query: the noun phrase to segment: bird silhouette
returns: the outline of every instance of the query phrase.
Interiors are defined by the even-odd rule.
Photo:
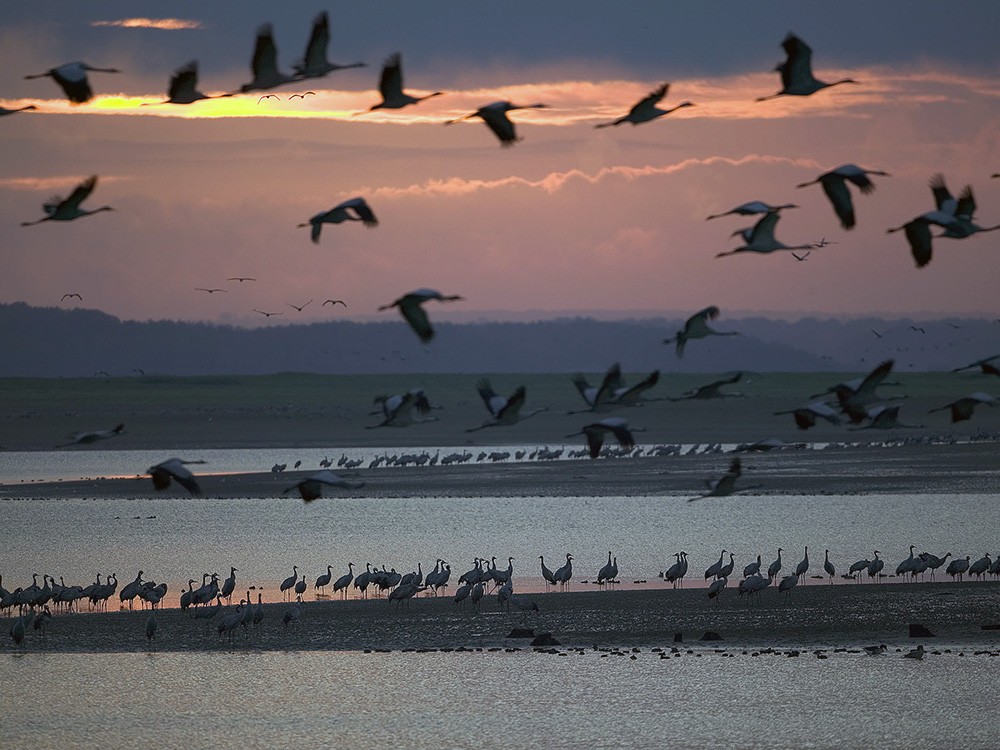
[[[343,489],[359,489],[364,486],[364,482],[351,482],[328,470],[322,470],[303,479],[290,487],[286,488],[281,494],[285,494],[293,490],[298,490],[303,500],[308,503],[322,496],[322,488],[325,486]]]
[[[267,318],[274,316],[279,316],[284,313],[278,312],[274,312],[264,311],[256,308],[252,308],[253,311],[258,313],[262,315]]]
[[[144,103],[143,106],[166,104],[176,104],[180,105],[189,104],[202,100],[232,96],[232,93],[225,93],[218,96],[209,96],[197,90],[198,78],[198,61],[190,61],[175,71],[170,80],[168,88],[168,98],[164,101],[152,103]]]
[[[207,463],[203,460],[185,460],[178,458],[170,458],[147,469],[146,473],[151,475],[155,489],[160,490],[167,489],[173,480],[185,488],[191,495],[201,495],[201,490],[192,472],[186,468],[186,465]]]
[[[65,301],[63,300],[75,298],[82,301],[82,296],[77,293],[67,293],[63,294],[60,301]]]
[[[115,210],[110,206],[104,206],[91,210],[80,209],[80,204],[91,194],[96,186],[98,177],[95,175],[83,181],[67,198],[54,197],[47,203],[43,204],[43,210],[47,215],[41,219],[30,222],[22,222],[21,226],[32,226],[48,221],[70,221],[104,211],[110,211]]]
[[[20,112],[37,110],[39,108],[34,105],[27,105],[25,106],[11,109],[0,106],[0,117],[15,114]]]
[[[621,418],[611,417],[586,425],[578,432],[566,435],[567,438],[579,435],[585,435],[590,457],[596,459],[599,455],[606,435],[611,434],[617,439],[622,449],[629,449],[634,448],[635,444],[632,433],[634,429],[630,430],[627,421]]]
[[[520,420],[529,418],[548,409],[544,406],[527,413],[522,416],[521,411],[526,400],[526,389],[524,385],[519,386],[509,398],[500,397],[493,389],[488,379],[482,378],[477,384],[477,390],[487,408],[492,415],[492,419],[477,427],[469,428],[465,432],[472,432],[489,427],[500,426],[508,426],[516,423]]]
[[[730,215],[750,216],[762,214],[777,213],[783,209],[799,207],[795,204],[770,205],[764,202],[758,201],[752,201],[740,205],[722,213],[707,216],[705,220],[710,220]]]
[[[314,301],[311,299],[301,305],[296,305],[292,303],[285,303],[290,307],[296,310],[301,313],[304,309],[306,307]]]
[[[685,107],[696,106],[691,102],[685,101],[669,109],[662,109],[655,106],[667,95],[670,83],[664,83],[633,106],[627,114],[613,121],[594,125],[597,129],[621,125],[630,122],[633,126],[653,120]]]
[[[782,89],[775,94],[757,98],[758,102],[767,100],[780,96],[807,96],[829,87],[850,83],[854,84],[858,82],[849,78],[840,80],[830,83],[824,82],[814,77],[811,66],[812,49],[804,42],[793,34],[789,33],[782,43],[787,58],[773,69],[781,74]]]
[[[404,318],[423,343],[427,343],[433,339],[435,334],[428,317],[421,304],[431,300],[437,300],[443,302],[463,300],[462,296],[456,295],[446,296],[435,290],[423,288],[412,291],[390,303],[379,307],[380,312],[396,306]]]
[[[253,79],[240,87],[239,92],[244,93],[252,91],[267,90],[284,84],[293,83],[300,80],[301,76],[294,76],[279,71],[277,65],[277,49],[274,42],[273,29],[270,24],[264,24],[258,29],[255,41],[255,45],[251,61],[251,68]]]
[[[508,101],[498,101],[484,106],[473,112],[458,118],[446,121],[445,126],[476,117],[480,117],[499,140],[502,146],[510,146],[520,140],[516,134],[514,126],[506,114],[514,110],[534,108],[547,108],[546,104],[515,105]]]
[[[952,423],[968,420],[971,418],[974,408],[980,404],[984,404],[992,407],[996,399],[994,397],[982,392],[976,392],[958,399],[944,406],[932,409],[928,413],[932,413],[945,410],[950,410]]]
[[[94,95],[87,77],[87,72],[98,72],[119,73],[117,68],[101,68],[79,61],[64,64],[40,74],[27,75],[24,79],[34,79],[44,77],[50,77],[58,84],[72,104],[81,104],[90,101]]]
[[[299,228],[311,226],[311,240],[318,244],[323,223],[337,224],[347,221],[360,221],[367,227],[372,228],[378,226],[378,221],[371,209],[363,198],[355,197],[339,204],[329,210],[315,215],[306,222],[298,224]]]
[[[780,218],[780,213],[775,212],[767,214],[756,223],[753,227],[746,230],[739,230],[733,234],[742,236],[746,245],[727,251],[718,253],[715,258],[744,253],[769,254],[776,251],[785,250],[811,250],[815,245],[807,244],[788,246],[776,239],[774,234],[777,223]]]
[[[195,288],[196,291],[202,291],[207,293],[211,295],[212,294],[217,292],[221,292],[225,293],[229,291],[221,288]]]
[[[720,314],[720,309],[716,306],[711,306],[703,309],[693,315],[686,320],[683,329],[678,331],[674,337],[663,340],[663,344],[676,343],[676,353],[678,357],[682,357],[688,340],[703,338],[711,335],[724,336],[738,335],[738,332],[718,332],[708,326],[708,321],[716,319]]]
[[[294,64],[293,68],[301,79],[319,78],[337,70],[365,67],[365,63],[337,64],[329,62],[327,58],[327,50],[330,38],[329,21],[327,12],[323,11],[316,16],[302,61]]]
[[[329,304],[334,307],[338,304],[340,304],[346,307],[346,303],[342,300],[338,299],[326,299],[322,304],[322,306]]]
[[[856,185],[863,194],[870,194],[876,187],[867,175],[875,175],[890,176],[887,172],[865,169],[853,164],[845,164],[831,171],[824,173],[814,180],[796,185],[800,188],[819,183],[830,202],[844,229],[852,229],[856,223],[855,214],[852,198],[847,185],[848,181]]]
[[[422,96],[416,97],[403,93],[403,80],[400,53],[395,53],[385,60],[379,83],[379,90],[383,100],[371,106],[369,111],[380,109],[399,109],[442,94],[444,92],[435,92]]]

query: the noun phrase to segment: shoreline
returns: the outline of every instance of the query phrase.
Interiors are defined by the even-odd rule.
[[[647,456],[632,458],[505,462],[452,465],[389,467],[334,472],[366,483],[363,488],[351,490],[326,489],[324,498],[353,497],[392,498],[418,496],[482,497],[661,496],[672,502],[702,493],[706,477],[723,475],[734,454],[710,452],[691,455]],[[754,495],[794,495],[995,493],[1000,483],[1000,468],[996,461],[998,445],[993,440],[961,443],[918,443],[832,447],[821,450],[785,449],[741,454],[744,475],[736,487],[762,486],[726,497],[706,499],[702,502],[727,502]],[[0,499],[57,498],[118,498],[187,497],[187,492],[175,486],[157,495],[147,475],[128,478],[0,483]],[[216,498],[281,498],[283,491],[317,470],[309,469],[274,474],[267,472],[220,474],[196,474],[205,497]],[[293,491],[285,499],[298,499]]]
[[[922,642],[927,649],[977,649],[1000,653],[1000,631],[981,627],[1000,624],[1000,581],[957,583],[884,583],[862,586],[801,586],[786,594],[770,588],[753,597],[740,597],[730,588],[717,601],[708,600],[704,589],[577,592],[517,596],[538,603],[539,612],[499,612],[495,596],[485,596],[477,613],[467,601],[460,607],[449,597],[420,597],[401,605],[381,600],[303,602],[300,619],[287,628],[281,623],[288,604],[265,604],[261,624],[237,629],[232,639],[217,634],[217,624],[236,607],[227,607],[207,623],[177,609],[158,609],[155,642],[150,647],[144,634],[149,611],[59,614],[49,621],[44,638],[31,629],[21,649],[5,636],[0,653],[118,653],[122,652],[291,651],[439,650],[529,648],[530,639],[507,639],[512,628],[531,627],[535,634],[550,632],[563,648],[640,648],[727,649],[792,648],[815,649],[856,648],[872,644],[911,648]],[[923,623],[936,637],[909,638],[908,624]],[[706,630],[720,634],[722,641],[700,641]],[[684,639],[675,643],[676,632]]]

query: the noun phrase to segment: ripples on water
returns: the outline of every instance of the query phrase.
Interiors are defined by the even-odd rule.
[[[1000,734],[1000,719],[987,686],[996,684],[995,658],[943,656],[916,662],[889,655],[832,654],[829,659],[706,655],[663,660],[646,651],[636,660],[600,657],[594,653],[561,657],[535,653],[397,654],[332,653],[37,655],[0,658],[0,680],[19,689],[7,691],[4,702],[4,745],[10,747],[199,747],[296,748],[325,746],[351,748],[547,748],[852,748],[965,748],[994,746]]]

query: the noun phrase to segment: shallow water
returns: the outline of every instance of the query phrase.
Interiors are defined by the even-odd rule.
[[[1000,546],[994,495],[756,496],[752,502],[724,501],[689,504],[674,498],[640,497],[455,498],[451,497],[349,498],[306,504],[297,499],[155,497],[146,499],[0,499],[0,547],[3,551],[3,585],[9,589],[30,584],[33,573],[65,577],[66,583],[90,584],[97,573],[116,572],[121,586],[144,570],[144,580],[167,581],[175,597],[190,577],[200,582],[205,570],[227,576],[231,565],[238,569],[237,592],[250,585],[265,586],[267,599],[277,598],[272,588],[298,567],[310,584],[331,565],[337,578],[352,561],[363,570],[366,562],[407,573],[420,563],[425,574],[439,557],[452,563],[452,586],[476,557],[495,557],[502,570],[513,556],[516,590],[529,591],[539,587],[539,554],[555,570],[569,551],[574,555],[574,582],[583,589],[606,562],[608,549],[617,555],[621,581],[647,580],[653,585],[681,548],[690,554],[689,586],[704,579],[701,572],[718,559],[721,548],[735,552],[736,575],[760,553],[765,571],[781,545],[785,572],[792,572],[809,545],[811,574],[821,574],[825,548],[839,571],[880,549],[888,574],[909,554],[909,543],[935,553],[977,557]]]
[[[0,682],[19,686],[4,698],[4,744],[11,747],[240,747],[461,748],[582,748],[657,747],[688,748],[967,748],[995,746],[1000,733],[1000,717],[987,686],[995,684],[997,660],[984,656],[931,655],[919,662],[888,654],[874,658],[861,654],[831,654],[830,658],[740,655],[728,658],[713,653],[662,660],[647,650],[633,659],[588,653],[563,656],[535,653],[311,653],[289,652],[213,654],[51,654],[0,657]]]

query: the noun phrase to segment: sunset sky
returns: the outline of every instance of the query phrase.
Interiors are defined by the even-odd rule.
[[[583,2],[277,4],[272,2],[52,2],[6,6],[0,26],[0,106],[38,106],[38,110],[0,118],[0,302],[89,307],[130,319],[186,319],[254,325],[393,315],[375,309],[412,289],[426,286],[467,299],[431,310],[436,317],[576,313],[647,316],[719,306],[728,314],[823,315],[1000,315],[1000,232],[937,242],[930,266],[916,269],[903,236],[884,231],[934,208],[927,181],[940,171],[954,193],[972,184],[981,226],[1000,224],[1000,127],[1000,4],[925,2],[606,3]],[[232,92],[251,79],[249,63],[257,26],[272,22],[282,71],[302,57],[314,15],[324,9],[331,15],[330,60],[368,65],[272,90],[280,98],[257,102],[263,91],[189,105],[139,106],[163,100],[172,70],[197,59],[204,93]],[[831,240],[800,263],[788,255],[714,257],[743,243],[729,234],[754,222],[745,217],[704,218],[750,200],[800,205],[783,213],[776,236],[789,245]],[[844,232],[819,186],[794,187],[846,162],[888,172],[870,196],[854,195],[859,226]],[[813,47],[813,73],[825,82],[851,77],[860,84],[756,103],[780,88],[781,40],[791,30]],[[399,51],[408,92],[446,94],[402,110],[358,115],[380,99],[375,89],[384,58]],[[504,149],[478,119],[444,128],[442,122],[505,99],[549,108],[513,113],[521,143]],[[66,194],[91,173],[100,181],[84,208],[112,205],[114,212],[29,227],[48,197]],[[52,80],[23,78],[74,60],[123,71],[89,75],[96,99],[71,107]],[[318,246],[296,225],[354,195],[367,199],[381,226],[325,225]],[[672,84],[662,108],[690,100],[696,104],[648,124],[595,130],[664,82]],[[347,300],[348,308],[320,305],[327,297]],[[267,321],[252,308],[284,313]],[[225,280],[234,275],[256,277],[243,285]],[[195,287],[227,289],[209,296]],[[71,291],[84,299],[60,302]]]

